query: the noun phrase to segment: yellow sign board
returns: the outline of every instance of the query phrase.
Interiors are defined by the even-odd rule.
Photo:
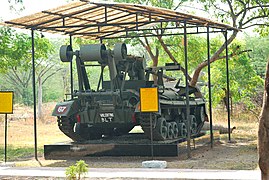
[[[13,112],[13,92],[11,91],[0,91],[0,114],[12,114]]]
[[[157,112],[159,111],[158,90],[157,88],[140,88],[140,104],[141,112]]]

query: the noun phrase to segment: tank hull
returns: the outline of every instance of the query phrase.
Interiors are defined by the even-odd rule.
[[[71,99],[57,104],[52,114],[53,116],[57,116],[59,129],[66,135],[75,141],[82,141],[94,139],[99,139],[105,136],[116,136],[128,133],[134,126],[140,125],[149,139],[151,136],[151,128],[152,130],[153,140],[162,141],[169,139],[185,138],[189,129],[192,135],[198,134],[207,118],[205,101],[201,98],[197,98],[193,96],[189,98],[190,115],[187,116],[186,110],[187,106],[187,97],[198,91],[196,88],[190,88],[187,92],[185,87],[179,86],[179,82],[172,86],[167,86],[164,82],[164,78],[175,81],[175,79],[162,74],[164,70],[169,71],[180,70],[180,65],[170,63],[164,67],[146,68],[144,58],[132,56],[127,56],[126,44],[116,44],[114,50],[107,50],[103,44],[94,44],[92,45],[85,45],[81,46],[80,51],[73,52],[69,46],[62,46],[60,52],[60,57],[63,62],[67,62],[72,61],[72,56],[76,56],[76,66],[78,78],[78,89],[71,93]],[[149,88],[157,86],[159,99],[159,112],[149,113],[140,112],[140,88]],[[101,66],[97,88],[93,89],[88,78],[91,72],[85,69],[89,66]],[[105,75],[105,68],[108,67],[108,75]],[[105,80],[105,76],[109,77],[109,80]],[[93,65],[94,61],[98,64]]]

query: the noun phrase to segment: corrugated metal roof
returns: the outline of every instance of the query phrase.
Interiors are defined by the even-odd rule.
[[[183,23],[185,20],[187,24],[187,28],[195,28],[198,34],[200,27],[204,27],[208,26],[213,29],[224,30],[238,30],[231,26],[204,18],[167,9],[135,4],[117,3],[99,3],[86,0],[82,0],[77,2],[73,2],[66,5],[45,11],[40,12],[27,16],[11,20],[5,22],[5,25],[17,28],[26,29],[30,29],[53,33],[64,34],[92,39],[120,37],[131,37],[133,32],[141,32],[141,34],[145,34],[145,32],[154,28],[160,30],[161,35],[165,30],[170,29],[170,32],[183,27]],[[166,25],[170,22],[170,26]]]

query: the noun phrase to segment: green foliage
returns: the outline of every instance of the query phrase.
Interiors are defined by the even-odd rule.
[[[19,67],[23,69],[21,70],[26,70],[30,68],[31,66],[31,53],[32,49],[31,45],[32,45],[31,37],[28,35],[23,33],[19,33],[14,30],[11,29],[6,27],[2,27],[1,29],[0,27],[0,55],[1,53],[0,62],[0,72],[7,72],[8,69],[12,67]],[[47,58],[48,54],[52,52],[52,46],[48,40],[49,39],[38,37],[40,36],[36,36],[35,39],[35,58],[38,59],[43,58]]]
[[[76,171],[76,166],[74,165],[69,166],[66,170],[65,174],[66,174],[67,179],[76,179],[77,172]]]
[[[201,4],[205,10],[216,17],[219,22],[229,23],[234,27],[241,29],[245,29],[251,27],[256,27],[256,31],[260,33],[260,35],[268,35],[269,11],[269,4],[268,0],[259,0],[255,1],[245,0],[236,0],[232,1],[222,0],[190,0],[196,3]]]
[[[86,161],[80,160],[78,161],[77,161],[75,165],[72,165],[67,168],[65,173],[68,180],[69,179],[81,179],[81,176],[85,175],[88,171],[88,165],[84,162]]]
[[[249,54],[243,53],[245,54],[236,55],[229,59],[229,67],[230,89],[231,95],[234,103],[238,103],[240,102],[245,104],[250,109],[254,108],[254,105],[251,99],[256,96],[258,92],[263,86],[263,81],[256,73],[251,64],[251,60],[248,55]],[[225,96],[225,91],[227,90],[226,77],[226,64],[225,59],[215,62],[211,67],[211,77],[213,88],[212,86],[212,91],[213,105],[216,106],[222,101]],[[207,81],[207,74],[202,78]],[[245,47],[241,42],[242,48],[246,48]],[[240,42],[236,42],[237,46]]]
[[[267,61],[269,57],[269,39],[265,37],[254,37],[246,36],[245,38],[246,46],[247,48],[252,50],[252,52],[250,54],[251,60],[251,64],[253,68],[260,77],[264,79],[265,75],[265,69]]]
[[[33,103],[32,96],[32,90],[31,86],[32,72],[31,68],[32,66],[32,54],[31,56],[32,48],[32,39],[28,34],[20,33],[16,31],[6,27],[2,27],[0,30],[0,72],[2,75],[1,79],[7,83],[1,83],[0,86],[3,89],[10,89],[15,91],[15,102],[22,103],[26,105],[30,105]],[[51,63],[48,58],[50,53],[51,55],[55,49],[48,39],[42,38],[35,33],[35,54],[36,72],[41,71]]]

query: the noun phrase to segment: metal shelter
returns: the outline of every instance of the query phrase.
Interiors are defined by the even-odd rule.
[[[33,80],[34,114],[35,154],[37,160],[37,140],[36,117],[35,61],[34,42],[34,31],[54,33],[70,36],[70,45],[72,45],[72,37],[80,37],[90,39],[99,39],[102,43],[102,39],[123,38],[148,37],[157,36],[184,35],[185,73],[187,78],[188,72],[188,61],[187,34],[196,34],[203,33],[207,34],[207,47],[208,59],[210,59],[210,41],[209,33],[220,32],[224,33],[226,45],[227,88],[229,98],[229,88],[228,54],[227,31],[234,30],[238,30],[231,26],[200,17],[167,9],[135,4],[99,2],[93,2],[86,0],[80,0],[52,9],[40,12],[27,16],[7,21],[3,25],[18,28],[31,30],[32,40],[32,58]],[[211,145],[213,145],[212,118],[211,96],[210,65],[208,61],[209,101],[209,110],[211,133]],[[188,90],[188,80],[186,79],[186,85],[187,97],[186,101],[187,107],[187,118],[190,113]],[[70,62],[71,80],[71,93],[73,90],[72,62]],[[230,108],[228,108],[228,127],[230,132]],[[188,148],[190,151],[190,133],[188,133]],[[229,99],[228,106],[229,107]],[[230,133],[229,138],[230,141]]]

